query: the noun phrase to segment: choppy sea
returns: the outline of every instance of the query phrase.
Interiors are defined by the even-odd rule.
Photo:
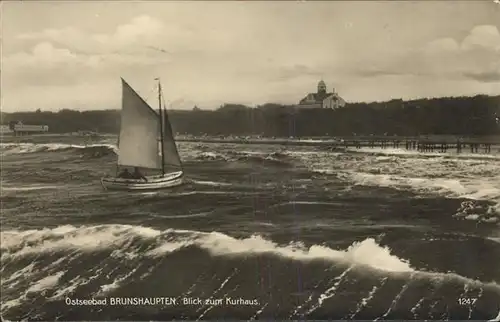
[[[500,320],[500,154],[465,154],[421,153],[390,149],[363,149],[340,152],[325,151],[314,147],[288,147],[261,145],[178,143],[187,179],[185,185],[166,191],[133,193],[102,191],[99,178],[115,172],[116,159],[115,138],[105,137],[84,145],[82,139],[62,136],[19,142],[12,139],[1,142],[1,315],[8,320],[121,320],[322,319],[392,320],[411,319],[444,320]]]

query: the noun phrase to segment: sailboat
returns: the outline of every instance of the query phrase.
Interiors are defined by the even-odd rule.
[[[158,82],[158,97],[159,113],[150,107],[122,77],[122,101],[120,133],[118,140],[118,155],[116,176],[101,177],[101,183],[104,189],[121,190],[152,190],[176,187],[183,183],[183,168],[165,106],[160,79],[156,78]],[[154,173],[148,175],[134,178],[130,176],[124,177],[118,174],[122,170],[128,171],[128,167]]]

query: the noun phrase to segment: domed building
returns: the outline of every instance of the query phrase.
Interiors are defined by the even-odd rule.
[[[346,102],[337,94],[334,88],[332,92],[328,93],[326,84],[323,80],[319,80],[317,87],[317,93],[310,93],[300,101],[297,107],[300,108],[329,108],[334,109],[345,106]]]

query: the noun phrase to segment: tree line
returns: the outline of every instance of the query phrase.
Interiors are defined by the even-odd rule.
[[[344,107],[335,110],[327,109],[300,109],[290,106],[270,103],[255,107],[250,107],[238,104],[225,104],[215,110],[204,110],[195,107],[191,110],[170,110],[168,114],[174,132],[181,134],[202,135],[235,135],[239,136],[258,135],[270,137],[340,136],[347,135],[387,135],[410,136],[433,134],[438,135],[489,135],[500,134],[500,96],[477,95],[473,97],[449,97],[406,101],[399,99],[383,102],[359,103],[349,103]],[[2,113],[2,124],[12,124],[18,121],[28,124],[48,125],[51,133],[64,133],[80,131],[94,131],[102,133],[118,133],[120,124],[120,110],[77,111],[68,109],[64,109],[58,112],[45,111]]]

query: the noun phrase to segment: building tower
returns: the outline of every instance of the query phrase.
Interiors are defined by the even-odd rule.
[[[322,94],[322,95],[326,94],[326,90],[327,90],[325,82],[322,79],[318,84],[317,88],[317,92],[318,94]]]

